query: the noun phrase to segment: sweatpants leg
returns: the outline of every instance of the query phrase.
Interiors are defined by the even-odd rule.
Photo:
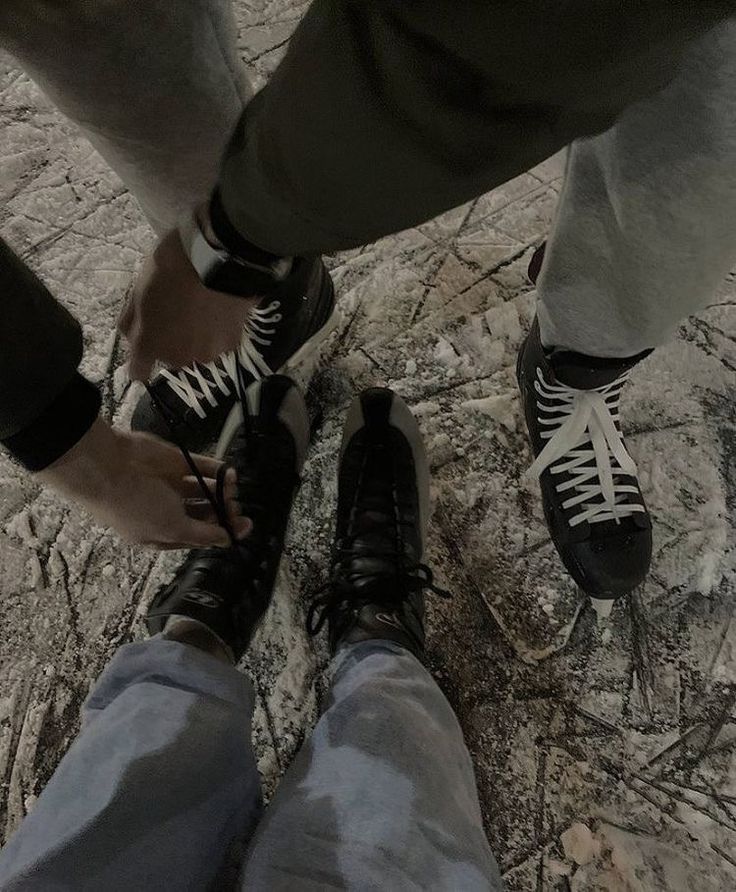
[[[178,216],[207,196],[215,182],[223,149],[252,91],[236,48],[236,29],[230,0],[20,0],[4,0],[0,5],[0,44],[13,53],[33,79],[66,116],[76,122],[138,200],[151,225],[160,234],[173,226]]]
[[[338,654],[325,709],[311,737],[292,764],[258,828],[245,861],[242,890],[298,890],[306,892],[329,889],[372,890],[404,892],[435,890],[482,892],[501,888],[499,873],[483,830],[472,764],[455,714],[428,672],[413,655],[393,643],[374,641],[351,646]]]
[[[231,845],[247,838],[261,810],[260,782],[251,745],[252,688],[247,679],[233,668],[188,645],[154,639],[122,647],[103,674],[85,705],[82,730],[28,816],[0,854],[0,886],[4,891],[73,889],[77,892],[206,889],[221,871]]]
[[[615,126],[602,135],[574,143],[570,151],[565,186],[538,287],[540,325],[543,343],[597,356],[626,357],[670,340],[682,319],[704,307],[736,261],[736,19],[731,19],[691,46],[677,80],[659,94],[629,108]]]

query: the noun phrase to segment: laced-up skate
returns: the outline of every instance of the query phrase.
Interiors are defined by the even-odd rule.
[[[641,356],[625,360],[598,359],[567,351],[546,351],[541,344],[537,319],[519,353],[517,372],[528,431],[536,459],[528,472],[540,479],[545,515],[553,542],[573,579],[591,599],[599,614],[606,615],[615,599],[631,591],[645,579],[651,562],[652,542],[651,522],[638,482],[636,465],[628,452],[621,432],[619,402],[631,369]]]
[[[171,440],[171,429],[156,405],[163,405],[169,418],[176,419],[178,439],[192,452],[201,452],[223,435],[224,442],[229,440],[238,421],[234,420],[226,432],[222,431],[237,402],[238,363],[246,386],[276,372],[288,373],[313,354],[332,329],[336,321],[334,291],[331,279],[321,260],[298,258],[290,275],[264,302],[264,306],[253,309],[244,327],[239,349],[222,355],[212,363],[198,363],[176,370],[162,370],[151,383],[151,391],[144,393],[135,409],[131,425],[134,430],[146,431]],[[223,443],[217,452],[222,453]]]
[[[374,388],[363,392],[350,409],[344,430],[338,476],[338,508],[331,580],[312,604],[308,616],[308,630],[314,635],[327,623],[332,652],[344,644],[375,639],[391,640],[407,648],[421,659],[424,653],[424,589],[446,597],[447,593],[433,584],[431,570],[423,563],[429,498],[429,474],[418,425],[405,403],[390,390]]]
[[[242,655],[270,602],[280,560],[292,502],[298,485],[309,439],[309,421],[303,397],[295,384],[284,376],[276,375],[250,385],[243,397],[244,420],[235,431],[226,454],[226,464],[238,471],[237,496],[244,514],[252,520],[253,530],[245,540],[234,542],[228,549],[218,548],[195,549],[191,551],[171,583],[158,590],[148,611],[147,626],[152,634],[162,631],[168,621],[175,619],[203,625],[217,636],[235,659]]]

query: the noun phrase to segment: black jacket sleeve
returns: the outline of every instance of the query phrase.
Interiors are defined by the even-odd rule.
[[[6,243],[0,240],[0,443],[30,470],[41,470],[61,456],[79,440],[97,417],[100,405],[100,396],[97,388],[78,373],[77,368],[82,355],[82,336],[79,324],[53,297],[36,275],[19,259]]]

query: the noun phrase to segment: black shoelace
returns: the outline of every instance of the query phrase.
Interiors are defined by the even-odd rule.
[[[363,532],[338,542],[332,562],[330,581],[317,591],[308,611],[306,624],[309,635],[317,635],[327,622],[333,627],[347,608],[356,613],[365,606],[376,605],[392,609],[401,604],[407,594],[427,589],[442,598],[448,599],[452,597],[451,593],[434,584],[432,571],[426,564],[420,563],[406,565],[400,527],[406,523],[397,518],[395,548],[378,553],[357,543]],[[236,541],[228,516],[224,492],[225,477],[229,466],[224,464],[217,470],[215,495],[211,493],[179,433],[181,421],[157,396],[147,381],[145,385],[154,405],[168,426],[171,438],[182,454],[204,496],[211,505],[221,526],[227,531],[232,545],[242,545]],[[379,557],[388,563],[385,571],[370,573],[357,573],[351,570],[352,561],[361,557]],[[242,369],[238,363],[238,398],[241,403],[245,438],[253,440],[256,435],[249,427],[249,417],[245,403],[245,386]],[[250,563],[252,558],[251,549],[247,547],[235,549],[242,560]],[[355,597],[356,585],[362,594]],[[253,503],[249,508],[264,507]]]
[[[391,489],[392,513],[387,515],[378,505],[386,495],[383,491],[388,482],[382,482],[361,493],[352,508],[357,529],[352,534],[337,541],[331,564],[330,581],[317,591],[308,611],[306,624],[308,633],[314,637],[328,621],[331,629],[337,629],[346,615],[357,616],[362,608],[371,605],[394,609],[402,604],[409,594],[427,589],[444,598],[451,598],[450,593],[434,584],[432,570],[424,563],[407,563],[403,529],[414,525],[402,517],[400,498],[393,483],[388,484]],[[384,537],[380,545],[370,545],[360,539],[376,534],[385,523],[392,526],[391,534]],[[356,571],[354,561],[366,558],[381,562],[384,566],[371,571]],[[372,449],[365,453],[358,483],[359,490],[372,458]],[[395,454],[391,454],[393,480],[401,477],[401,469],[397,466]],[[383,452],[384,446],[378,445],[377,452]]]
[[[405,565],[403,555],[396,552],[381,554],[381,558],[394,563],[384,571],[372,573],[357,573],[351,570],[351,564],[357,558],[369,556],[374,557],[376,553],[354,543],[338,547],[333,561],[331,579],[317,592],[308,610],[306,624],[308,633],[313,636],[317,635],[328,621],[332,627],[336,626],[346,609],[357,614],[364,607],[371,605],[394,609],[401,604],[407,594],[427,589],[445,600],[451,598],[451,593],[434,584],[432,570],[425,564]]]

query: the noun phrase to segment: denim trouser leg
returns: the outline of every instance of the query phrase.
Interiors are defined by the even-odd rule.
[[[260,785],[250,740],[253,697],[250,683],[236,670],[185,644],[157,640],[125,646],[104,672],[86,705],[83,729],[32,810],[0,855],[0,887],[4,890],[94,890],[207,889],[218,879],[234,845],[247,841],[261,813]],[[254,836],[244,866],[243,889],[461,890],[469,892],[501,888],[498,871],[483,831],[472,766],[456,717],[428,672],[411,654],[388,642],[365,642],[343,651],[336,660],[334,680],[319,724],[291,767]]]
[[[255,834],[245,864],[242,890],[298,890],[306,892],[328,889],[371,890],[386,892],[485,892],[502,888],[498,870],[483,829],[472,764],[455,714],[428,671],[412,654],[389,642],[370,641],[340,651],[334,663],[335,674],[322,717],[286,775]]]
[[[252,688],[248,680],[233,668],[188,645],[155,639],[122,647],[98,681],[85,706],[83,728],[33,808],[0,855],[0,887],[4,890],[88,890],[98,892],[206,889],[221,872],[233,843],[243,843],[261,812],[260,782],[251,745]]]

